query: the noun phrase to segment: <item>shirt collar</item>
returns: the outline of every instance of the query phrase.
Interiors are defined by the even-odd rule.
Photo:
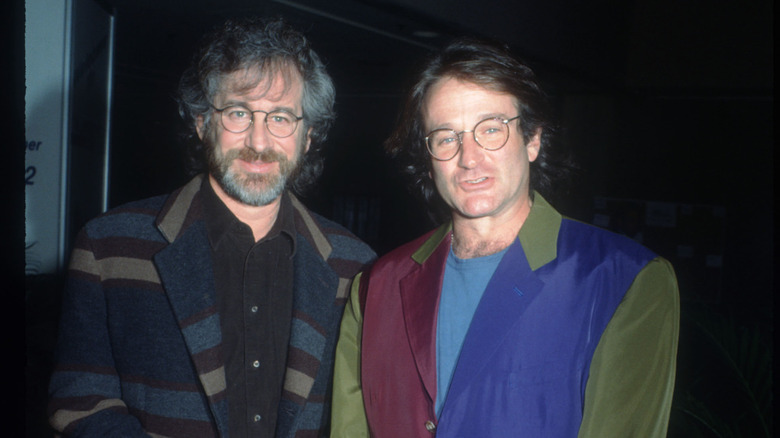
[[[201,187],[205,221],[208,238],[212,248],[216,248],[228,233],[245,231],[251,234],[251,230],[232,213],[217,195],[209,182],[209,177],[204,177]],[[276,220],[266,236],[256,243],[269,240],[281,235],[290,243],[291,257],[295,254],[296,244],[296,235],[293,210],[289,195],[285,190],[282,195],[279,213]]]
[[[525,253],[530,267],[535,270],[555,259],[557,255],[557,242],[562,220],[562,215],[544,199],[538,192],[534,192],[533,203],[529,214],[518,233],[518,237]],[[448,237],[452,228],[452,222],[450,221],[437,229],[412,256],[415,261],[422,264],[426,261],[439,245],[445,242],[449,244]]]
[[[562,220],[562,215],[544,199],[538,192],[534,192],[533,203],[529,214],[519,232],[518,237],[525,253],[531,269],[535,270],[555,259],[557,255],[557,242]]]

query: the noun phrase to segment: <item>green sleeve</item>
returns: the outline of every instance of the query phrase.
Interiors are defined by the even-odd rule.
[[[669,262],[657,257],[640,271],[606,328],[595,351],[585,392],[583,419],[578,438],[638,437],[666,437],[674,386],[680,315],[679,293],[674,271]]]
[[[331,427],[331,436],[342,438],[365,437],[369,436],[360,381],[360,346],[362,318],[359,300],[359,284],[361,274],[357,274],[353,282],[349,298],[343,315],[335,359]]]

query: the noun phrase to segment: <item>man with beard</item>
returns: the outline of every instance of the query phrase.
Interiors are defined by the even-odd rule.
[[[347,230],[307,210],[290,191],[302,192],[322,171],[321,146],[333,119],[334,87],[323,65],[304,37],[281,21],[230,20],[210,35],[179,83],[180,112],[192,129],[193,157],[205,157],[206,171],[170,195],[129,203],[90,221],[77,237],[65,292],[56,367],[50,384],[50,424],[65,436],[268,437],[318,436],[328,431],[333,360],[337,331],[351,279],[375,254]]]

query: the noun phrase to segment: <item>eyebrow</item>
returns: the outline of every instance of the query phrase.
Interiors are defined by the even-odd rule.
[[[240,100],[229,99],[224,102],[222,109],[234,106],[240,106],[252,111],[248,102]],[[276,106],[269,110],[268,113],[282,110],[290,113],[297,116],[297,113],[295,109],[287,106]],[[259,111],[258,109],[253,111]]]
[[[488,119],[495,118],[508,119],[512,117],[504,113],[498,112],[493,112],[491,113],[484,113],[479,116],[479,121],[482,121]]]
[[[473,124],[475,125],[466,129],[470,130],[474,128],[476,124],[487,119],[496,118],[507,119],[512,118],[504,113],[498,112],[492,112],[490,113],[483,113],[478,115],[478,121]],[[450,123],[445,123],[441,124],[436,127],[432,128],[428,131],[430,132],[441,129],[448,129],[455,130]]]

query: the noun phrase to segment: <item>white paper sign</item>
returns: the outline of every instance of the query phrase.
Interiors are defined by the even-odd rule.
[[[62,264],[62,242],[64,226],[63,166],[65,162],[67,130],[65,116],[69,62],[69,13],[72,2],[59,0],[26,0],[25,53],[26,57],[25,152],[26,250],[26,272],[30,274],[55,272]]]

